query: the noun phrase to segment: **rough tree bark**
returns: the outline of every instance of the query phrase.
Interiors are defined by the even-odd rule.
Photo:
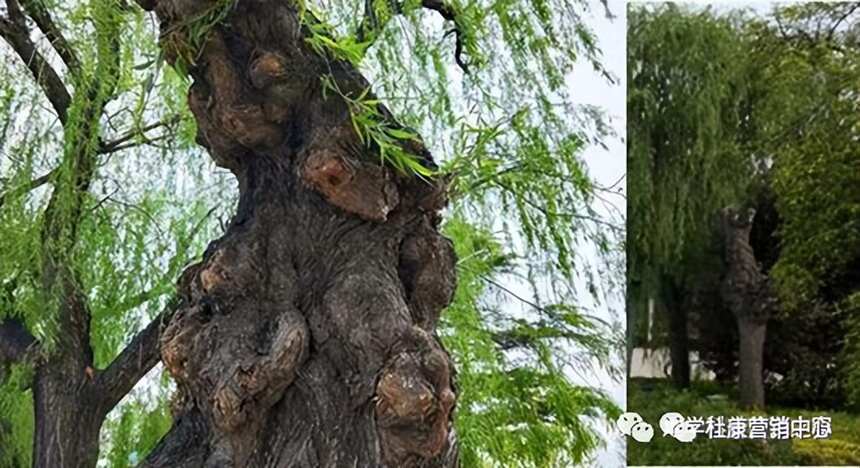
[[[743,213],[731,206],[720,211],[725,243],[725,258],[727,269],[721,288],[722,297],[736,318],[739,332],[739,394],[741,407],[750,408],[765,408],[765,395],[763,377],[763,356],[767,322],[775,304],[775,297],[772,293],[766,276],[762,272],[749,241],[755,210],[750,209]]]
[[[330,92],[324,95],[321,77],[330,73],[342,92],[357,98],[369,85],[349,64],[320,57],[308,48],[296,5],[283,1],[241,0],[231,6],[227,18],[209,31],[190,69],[193,82],[187,99],[198,124],[198,142],[207,148],[217,164],[234,172],[241,194],[236,212],[224,236],[210,244],[201,262],[184,271],[179,286],[180,306],[160,335],[161,358],[178,385],[174,426],[142,465],[148,467],[312,467],[329,466],[448,467],[457,465],[457,445],[450,418],[455,401],[451,362],[434,332],[439,313],[451,300],[455,285],[455,259],[451,243],[439,234],[439,211],[446,203],[444,182],[401,175],[380,165],[378,153],[362,144],[352,127],[347,102]],[[174,62],[189,42],[189,24],[226,3],[218,0],[149,0],[140,5],[156,12],[162,31],[161,44],[168,62]],[[408,142],[408,148],[432,168],[432,158],[419,142]]]

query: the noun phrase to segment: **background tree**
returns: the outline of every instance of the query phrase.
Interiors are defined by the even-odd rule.
[[[852,308],[847,301],[855,283],[844,270],[856,255],[851,209],[856,203],[853,167],[858,161],[856,140],[851,137],[856,120],[856,77],[857,73],[856,38],[851,25],[856,23],[858,8],[856,3],[779,6],[766,18],[744,26],[751,39],[750,51],[759,70],[759,99],[752,116],[757,128],[750,146],[764,163],[765,176],[753,186],[757,219],[752,232],[752,246],[766,273],[771,270],[782,301],[781,313],[771,318],[764,357],[764,371],[782,376],[769,382],[768,393],[775,402],[794,406],[843,407],[850,387],[845,380],[851,366],[847,357]],[[717,305],[699,328],[703,334],[702,349],[706,364],[720,375],[735,376],[737,355],[724,344],[737,341],[737,335],[715,325],[723,311]]]
[[[610,364],[611,328],[578,308],[577,273],[598,300],[606,294],[574,247],[593,244],[611,262],[620,228],[594,211],[592,201],[604,189],[590,182],[580,150],[609,136],[598,109],[573,105],[563,81],[579,60],[604,73],[593,37],[582,20],[587,6],[536,2],[339,2],[280,4],[240,1],[142,2],[143,9],[110,0],[75,3],[7,2],[0,28],[6,43],[3,116],[2,297],[0,419],[8,422],[0,457],[10,466],[93,466],[99,456],[100,427],[104,459],[117,467],[144,461],[145,466],[285,463],[281,456],[315,465],[347,460],[369,463],[449,465],[457,458],[457,444],[448,420],[453,400],[450,362],[435,333],[439,310],[454,299],[437,332],[458,366],[460,458],[466,463],[500,461],[537,466],[580,461],[599,443],[589,418],[618,412],[603,392],[569,381],[570,369]],[[196,150],[195,139],[239,180],[239,204],[229,223],[218,223],[233,209],[232,176],[215,170]],[[162,357],[179,383],[169,412],[166,401],[174,386],[166,376],[131,390]],[[516,317],[501,313],[497,294],[512,297],[534,310]],[[511,277],[525,277],[535,297],[525,299],[505,286]],[[402,384],[407,374],[425,382],[416,394]],[[441,225],[437,212],[450,199],[450,221]],[[454,249],[461,286],[453,290]],[[203,252],[201,240],[222,236]],[[455,241],[453,248],[437,233],[442,229]],[[156,10],[161,33],[145,10]],[[418,133],[437,137],[423,143]]]
[[[710,243],[716,213],[724,207],[740,200],[753,170],[749,156],[742,149],[739,136],[744,124],[743,109],[747,94],[742,46],[731,19],[713,14],[709,9],[693,13],[673,4],[651,7],[630,6],[628,14],[628,201],[628,276],[632,282],[627,294],[634,316],[641,316],[648,298],[655,298],[668,323],[673,380],[678,387],[688,386],[690,377],[687,311],[683,301],[692,289],[692,274],[702,262],[701,254]]]
[[[767,69],[770,95],[760,113],[777,116],[767,128],[765,150],[774,155],[772,182],[776,207],[782,221],[778,231],[781,249],[772,273],[784,305],[784,318],[789,321],[804,317],[830,324],[829,329],[840,331],[832,340],[829,352],[822,353],[817,365],[795,366],[796,371],[815,383],[817,398],[844,392],[856,400],[857,391],[856,342],[857,292],[860,287],[857,276],[860,253],[860,235],[856,229],[860,220],[860,144],[858,138],[860,127],[860,82],[860,35],[860,2],[837,4],[816,3],[775,9],[769,35],[761,35],[762,51],[770,57]],[[842,372],[820,374],[822,367]],[[808,372],[809,368],[817,368],[820,373]],[[794,382],[792,372],[785,372]]]

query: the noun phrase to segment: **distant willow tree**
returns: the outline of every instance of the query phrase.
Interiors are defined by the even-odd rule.
[[[628,212],[628,299],[633,317],[642,316],[649,298],[654,298],[667,321],[673,380],[678,387],[686,387],[690,381],[687,298],[693,290],[696,270],[708,262],[706,253],[714,241],[712,234],[717,214],[723,208],[740,200],[752,177],[751,159],[742,151],[741,136],[744,130],[747,93],[745,48],[732,20],[707,10],[689,10],[674,4],[656,6],[630,6],[628,10],[628,92],[627,96]]]
[[[7,0],[0,14],[0,35],[4,39],[0,115],[0,465],[19,467],[166,466],[547,466],[583,462],[600,443],[593,418],[614,418],[618,410],[602,390],[569,380],[572,370],[613,369],[614,329],[580,309],[579,277],[598,302],[610,292],[578,249],[594,249],[608,267],[617,263],[620,222],[595,212],[593,201],[606,189],[593,183],[581,158],[582,149],[610,137],[600,109],[573,104],[566,82],[575,65],[586,64],[611,81],[586,21],[589,5],[562,1],[391,1],[141,0],[136,6],[120,0],[67,1]],[[510,289],[511,278],[526,278],[533,298]],[[529,311],[517,315],[501,309],[509,301],[523,302]],[[161,360],[165,372],[144,378]]]

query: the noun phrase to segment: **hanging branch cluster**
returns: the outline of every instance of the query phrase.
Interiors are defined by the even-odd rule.
[[[107,143],[99,135],[100,121],[106,104],[115,94],[119,71],[119,37],[110,38],[107,56],[101,58],[103,75],[86,78],[79,56],[43,3],[38,0],[6,0],[5,15],[0,14],[0,35],[28,70],[50,104],[67,133],[74,135],[75,142],[66,141],[72,148],[58,167],[28,182],[0,193],[0,209],[10,196],[17,196],[48,184],[55,185],[47,205],[42,240],[46,255],[42,271],[42,281],[46,289],[58,291],[61,297],[57,319],[63,330],[59,342],[58,354],[72,355],[79,363],[76,375],[88,381],[86,387],[89,394],[99,396],[98,411],[106,413],[159,361],[157,342],[160,323],[170,317],[170,307],[135,337],[105,371],[94,370],[89,332],[91,314],[86,295],[81,289],[80,282],[65,256],[64,249],[75,243],[78,227],[84,215],[83,205],[94,177],[98,154],[112,153],[139,145],[135,138],[157,128],[173,126],[179,119],[174,117],[130,131]],[[31,352],[41,354],[41,345],[12,311],[2,311],[7,318],[0,320],[0,366],[23,362]],[[36,26],[65,67],[64,72],[52,66],[52,61],[42,53],[32,38],[31,22]],[[86,100],[81,111],[73,120],[70,116],[76,99]],[[79,81],[76,91],[80,96],[74,96],[64,83]],[[85,142],[97,140],[95,151]],[[49,356],[47,363],[39,362],[40,366],[52,367]]]

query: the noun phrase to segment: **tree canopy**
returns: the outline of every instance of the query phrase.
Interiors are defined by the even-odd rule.
[[[779,112],[782,118],[766,127],[764,140],[767,151],[773,154],[773,188],[778,212],[782,221],[779,230],[780,255],[772,270],[786,313],[800,316],[821,308],[847,326],[849,331],[840,365],[845,390],[854,403],[858,403],[857,330],[859,280],[856,275],[860,248],[860,149],[860,84],[857,79],[860,74],[860,42],[856,25],[860,22],[860,3],[822,4],[817,3],[783,8],[776,12],[770,37],[762,37],[761,51],[770,58],[767,78],[770,97],[762,113]]]
[[[628,238],[627,243],[628,351],[642,340],[644,322],[636,319],[645,315],[645,305],[654,299],[662,312],[658,318],[667,318],[674,380],[678,386],[689,384],[689,373],[686,301],[696,281],[693,276],[700,264],[714,260],[709,251],[716,238],[712,235],[718,210],[741,199],[752,165],[743,148],[743,134],[748,94],[743,53],[732,19],[716,15],[709,9],[693,11],[674,4],[656,6],[630,6],[628,14],[628,124],[627,128],[628,180]]]

